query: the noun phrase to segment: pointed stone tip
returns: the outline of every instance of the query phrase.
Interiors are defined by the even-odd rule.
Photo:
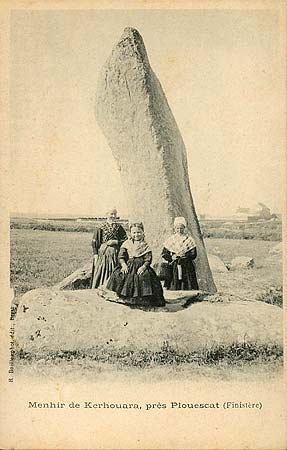
[[[132,27],[125,27],[123,33],[121,37],[122,39],[128,37],[133,37],[134,39],[138,39],[142,40],[142,38],[138,30]]]
[[[136,52],[138,56],[140,56],[143,60],[147,60],[147,54],[145,46],[143,39],[138,30],[132,27],[125,27],[123,32],[118,42],[115,47],[117,53],[120,49],[120,52],[126,53],[126,58],[132,54],[128,52]]]
[[[127,41],[131,42],[135,45],[141,47],[145,47],[144,44],[143,38],[142,37],[138,30],[132,27],[125,27],[120,39],[119,43],[121,43]]]

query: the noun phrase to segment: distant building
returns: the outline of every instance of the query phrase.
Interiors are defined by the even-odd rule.
[[[240,218],[241,220],[250,222],[264,220],[276,220],[280,219],[275,214],[271,214],[271,211],[269,207],[262,203],[258,203],[258,208],[251,209],[251,208],[242,207],[238,207],[236,211],[236,217]]]
[[[88,217],[80,217],[76,219],[76,222],[104,222],[108,219],[107,218],[106,216],[92,216]],[[124,218],[122,218],[119,216],[118,216],[114,218],[114,220],[122,224],[128,222],[128,219]]]
[[[248,221],[268,220],[270,220],[272,217],[270,208],[269,208],[265,205],[262,203],[258,203],[260,210],[259,208],[254,211],[252,211],[250,215],[248,217]]]
[[[107,219],[107,217],[105,216],[92,216],[90,217],[80,217],[76,219],[77,222],[86,221],[106,221]],[[120,220],[120,217],[118,216],[113,219],[117,220]]]
[[[261,209],[259,213],[260,218],[265,219],[267,220],[271,218],[271,212],[270,208],[269,208],[265,205],[261,203],[259,203],[259,205],[261,208]]]

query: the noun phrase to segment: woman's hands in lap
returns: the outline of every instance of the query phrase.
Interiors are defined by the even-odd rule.
[[[144,266],[140,266],[137,272],[138,275],[140,275],[144,273],[146,269],[146,267]]]
[[[127,274],[128,272],[128,266],[125,264],[123,264],[121,268],[121,272],[124,274]]]
[[[106,243],[107,246],[111,246],[119,244],[118,243],[118,241],[116,240],[108,240]]]

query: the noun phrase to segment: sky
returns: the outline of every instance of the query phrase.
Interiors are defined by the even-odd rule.
[[[11,175],[11,209],[12,213],[101,215],[115,205],[121,216],[128,215],[128,210],[118,171],[110,149],[95,119],[94,109],[97,80],[101,69],[126,26],[137,28],[144,40],[151,65],[161,83],[186,145],[192,194],[197,212],[218,215],[232,214],[238,207],[253,207],[259,202],[266,203],[273,211],[280,212],[282,205],[283,167],[283,132],[284,86],[280,79],[278,43],[278,19],[276,11],[188,10],[99,10],[31,11],[18,10],[11,13],[10,113],[11,145],[10,171]]]

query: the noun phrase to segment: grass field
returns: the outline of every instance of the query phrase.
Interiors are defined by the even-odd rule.
[[[230,263],[231,260],[237,256],[249,256],[255,259],[255,267],[252,269],[229,271],[226,273],[215,273],[214,276],[217,287],[219,291],[236,295],[251,300],[253,300],[271,287],[282,287],[282,261],[280,256],[271,256],[269,253],[270,249],[275,246],[277,242],[258,240],[211,239],[205,239],[206,246],[209,253],[215,253],[226,263]]]
[[[235,239],[258,240],[274,241],[282,239],[282,225],[279,221],[245,222],[228,222],[228,223],[217,221],[203,221],[201,224],[202,233],[205,238],[216,238]]]
[[[69,360],[58,359],[50,360],[44,359],[29,361],[22,359],[17,360],[17,368],[16,377],[21,378],[24,382],[31,383],[31,380],[47,379],[65,383],[69,382],[73,383],[82,380],[99,383],[103,381],[110,384],[116,381],[126,383],[135,380],[140,383],[158,383],[168,380],[175,383],[184,382],[188,379],[194,381],[203,380],[216,383],[224,381],[229,382],[261,382],[272,381],[283,377],[282,356],[270,362],[254,360],[249,362],[243,361],[231,364],[225,360],[221,361],[216,364],[199,364],[196,362],[177,364],[156,365],[144,368],[133,366],[120,366],[116,364],[92,360],[87,358],[81,359],[74,358]]]
[[[237,222],[226,222],[218,220],[219,221],[201,221],[201,228],[204,238],[246,239],[249,240],[258,239],[270,241],[281,240],[282,238],[282,225],[280,221]],[[94,222],[78,222],[71,220],[42,220],[18,218],[12,218],[10,225],[11,229],[26,229],[48,231],[84,232],[93,232],[94,228]],[[122,226],[128,227],[128,222],[124,221]]]
[[[242,379],[246,380],[261,380],[280,375],[282,370],[282,348],[272,349],[268,347],[261,349],[257,348],[253,349],[254,355],[240,356],[239,360],[234,360],[234,355],[230,349],[224,351],[223,359],[211,365],[208,361],[199,363],[187,362],[162,364],[151,367],[147,364],[144,371],[138,368],[135,364],[127,368],[112,364],[103,363],[101,359],[96,361],[78,358],[66,359],[57,358],[50,362],[46,360],[32,361],[21,359],[17,362],[19,375],[24,377],[41,376],[56,378],[61,374],[72,380],[87,377],[94,380],[101,380],[103,376],[112,379],[116,369],[120,377],[126,378],[128,372],[144,382],[150,377],[157,381],[161,381],[166,375],[167,367],[170,379],[184,379],[191,376],[222,380]],[[68,275],[91,259],[91,243],[92,233],[79,232],[46,231],[26,229],[11,229],[11,282],[17,297],[27,291],[35,288],[52,286],[56,284]],[[255,261],[255,267],[251,269],[214,273],[214,277],[218,291],[252,301],[257,300],[264,300],[264,293],[269,290],[282,287],[282,263],[280,255],[270,256],[269,251],[276,243],[275,241],[223,239],[205,239],[205,244],[209,253],[218,255],[225,263],[229,263],[236,256],[252,256]],[[238,352],[237,346],[234,351]]]
[[[92,236],[90,233],[73,233],[41,231],[37,230],[21,229],[23,230],[11,230],[11,283],[17,295],[23,294],[25,292],[32,289],[47,286],[52,286],[84,264],[91,258],[91,246],[90,244]]]
[[[21,229],[23,230],[13,229],[11,233],[11,283],[15,290],[17,296],[29,290],[36,288],[53,286],[78,268],[88,262],[91,257],[91,243],[92,233],[82,232],[72,232],[68,233],[62,232]],[[214,276],[218,290],[252,299],[263,290],[273,286],[282,286],[282,273],[281,260],[279,256],[273,257],[269,255],[269,250],[277,243],[272,241],[223,239],[205,239],[206,246],[209,253],[216,253],[225,263],[229,263],[236,256],[252,256],[255,261],[255,268],[241,271],[230,271],[226,273],[215,273]]]

